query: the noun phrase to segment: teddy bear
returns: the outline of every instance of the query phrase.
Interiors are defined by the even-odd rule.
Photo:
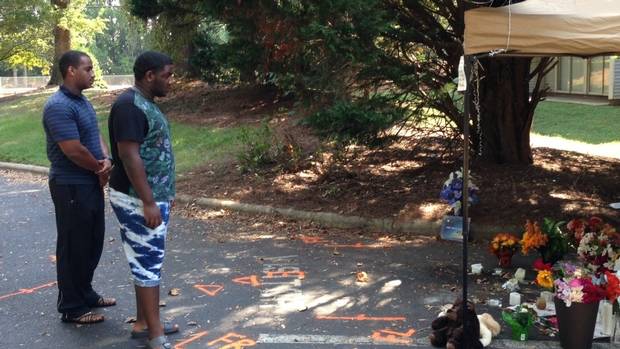
[[[484,313],[477,316],[479,321],[480,327],[480,341],[483,347],[487,347],[491,342],[493,337],[495,337],[501,332],[501,327],[499,323],[488,313]]]
[[[480,349],[489,345],[493,337],[500,333],[501,328],[499,324],[487,313],[476,315],[473,303],[468,302],[466,310],[462,305],[462,301],[458,300],[452,305],[447,307],[440,314],[438,318],[434,320],[431,327],[433,331],[429,338],[432,345],[438,347],[444,347],[450,349]],[[463,311],[466,311],[467,321],[467,329],[463,329],[462,318]],[[467,342],[463,342],[463,335],[464,331],[469,334],[477,334],[475,337],[470,335],[465,338]]]

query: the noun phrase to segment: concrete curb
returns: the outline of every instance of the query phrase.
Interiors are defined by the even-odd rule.
[[[12,170],[29,172],[37,174],[48,175],[49,171],[50,170],[46,167],[31,165],[20,164],[14,163],[0,162],[0,169]]]
[[[195,198],[185,195],[177,195],[178,201],[182,203],[195,203],[199,206],[213,208],[224,208],[243,212],[265,214],[277,214],[286,217],[317,222],[333,227],[340,228],[358,228],[372,231],[397,232],[414,232],[428,234],[436,234],[439,230],[441,223],[440,221],[429,221],[421,220],[399,221],[388,218],[380,219],[374,218],[366,218],[358,216],[348,216],[326,212],[319,212],[305,211],[288,208],[279,208],[265,205],[247,204],[234,201],[209,198]]]
[[[316,222],[329,227],[355,229],[362,229],[375,232],[398,233],[406,232],[434,236],[438,234],[441,226],[441,221],[435,221],[418,219],[412,220],[401,220],[390,218],[368,218],[357,216],[348,216],[327,212],[318,212],[306,211],[289,208],[279,208],[266,205],[248,204],[235,201],[212,198],[194,197],[182,194],[177,194],[178,203],[193,203],[205,208],[222,208],[240,212],[273,215],[278,215],[289,218]],[[493,226],[472,224],[471,228],[472,236],[477,239],[490,237],[497,232],[508,231],[519,231],[522,227],[508,226]],[[23,171],[39,174],[47,175],[49,170],[45,167],[4,162],[0,162],[0,169]]]

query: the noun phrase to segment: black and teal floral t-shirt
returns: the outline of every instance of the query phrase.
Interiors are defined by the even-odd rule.
[[[134,197],[139,198],[133,187],[127,175],[121,159],[118,155],[118,147],[117,142],[124,141],[130,141],[140,143],[140,155],[143,161],[148,183],[152,190],[154,199],[160,202],[173,200],[175,196],[175,162],[172,149],[170,127],[167,119],[155,103],[142,95],[138,90],[131,88],[121,94],[113,104],[108,122],[110,138],[110,144],[115,165],[110,178],[110,187],[116,190]]]

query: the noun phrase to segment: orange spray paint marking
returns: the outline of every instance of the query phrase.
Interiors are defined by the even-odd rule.
[[[57,282],[52,282],[42,285],[38,286],[28,289],[20,289],[16,292],[9,294],[1,296],[0,295],[0,300],[2,300],[15,296],[23,294],[30,294],[41,289],[49,287],[56,285]]]
[[[335,248],[352,248],[365,249],[363,248],[369,249],[384,248],[388,248],[392,246],[382,243],[368,244],[356,243],[354,244],[334,244],[326,245],[326,247]]]
[[[250,275],[252,276],[248,276],[236,278],[232,280],[234,282],[240,284],[246,285],[250,285],[254,287],[258,287],[262,286],[260,281],[256,275]]]
[[[257,345],[255,344],[257,343],[253,340],[248,338],[245,338],[240,340],[222,347],[218,349],[242,349],[248,347]]]
[[[304,243],[309,244],[316,244],[325,243],[325,241],[324,239],[320,237],[304,236],[302,235],[300,238]]]
[[[197,340],[202,337],[206,336],[209,333],[206,331],[202,331],[204,332],[200,332],[193,335],[189,338],[178,343],[174,346],[174,349],[184,349],[186,344],[188,344]]]
[[[205,293],[210,296],[215,296],[221,291],[225,288],[221,285],[212,284],[210,285],[194,285],[194,287]]]
[[[339,320],[362,321],[404,321],[407,319],[404,317],[370,317],[364,314],[359,314],[359,315],[347,317],[346,316],[342,317],[336,316],[317,316],[316,319],[321,320]]]
[[[372,334],[371,338],[375,340],[380,341],[398,344],[406,344],[411,343],[411,338],[409,338],[415,334],[415,329],[411,329],[403,333],[385,329],[383,330],[376,331]]]
[[[219,349],[241,349],[245,347],[252,346],[256,345],[256,342],[244,335],[242,335],[232,332],[231,332],[219,338],[208,343],[209,347],[210,346],[217,344],[221,342],[228,344],[226,345]]]
[[[321,244],[326,247],[333,248],[356,248],[361,249],[368,248],[366,249],[384,248],[388,248],[393,245],[380,242],[379,243],[369,244],[358,243],[352,244],[337,244],[329,243],[321,237],[305,236],[302,235],[300,238],[304,243],[309,244]]]
[[[279,278],[296,277],[300,279],[304,279],[305,277],[305,272],[301,271],[268,271],[266,276],[264,277],[267,278]]]

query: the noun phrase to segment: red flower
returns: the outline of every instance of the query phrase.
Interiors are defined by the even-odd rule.
[[[606,271],[605,273],[607,281],[606,290],[606,295],[607,299],[613,303],[620,295],[620,281],[617,276],[613,273]]]
[[[594,216],[592,216],[588,221],[588,226],[590,231],[594,232],[598,232],[602,226],[603,225],[603,221],[601,218]]]
[[[544,263],[542,259],[543,258],[539,258],[535,260],[533,264],[533,268],[538,271],[547,270],[552,270],[552,264],[550,263]]]
[[[605,290],[601,287],[594,285],[590,279],[581,279],[583,286],[583,303],[587,304],[596,302],[601,300],[605,298],[606,294]]]
[[[569,231],[573,234],[575,239],[579,242],[585,233],[586,223],[583,219],[572,219],[572,220],[568,222],[567,227]]]

